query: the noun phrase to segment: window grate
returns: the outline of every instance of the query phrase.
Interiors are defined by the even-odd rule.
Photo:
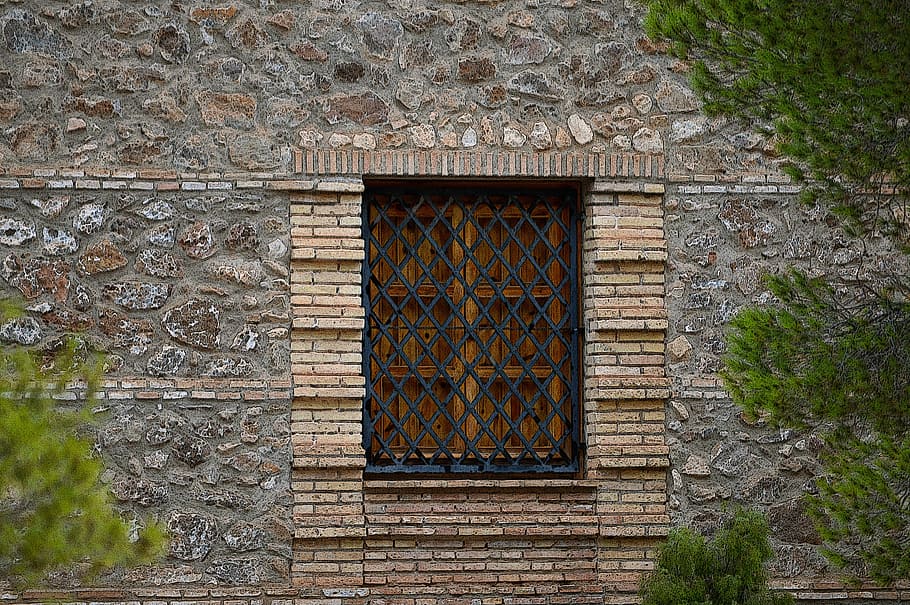
[[[369,188],[366,195],[368,258],[365,268],[365,306],[367,310],[364,368],[368,382],[364,414],[364,441],[369,472],[450,472],[473,471],[520,472],[570,472],[578,469],[578,350],[577,193],[573,190],[488,190],[409,188]]]

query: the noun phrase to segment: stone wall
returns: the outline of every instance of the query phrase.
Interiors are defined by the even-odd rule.
[[[725,120],[705,117],[685,81],[687,67],[643,36],[639,2],[614,0],[318,0],[203,3],[23,1],[0,4],[0,288],[25,299],[27,315],[0,327],[2,341],[52,349],[62,332],[77,331],[88,347],[106,352],[108,376],[98,407],[98,445],[108,465],[105,479],[126,515],[158,517],[172,529],[171,556],[154,568],[111,573],[94,588],[78,589],[66,572],[47,580],[61,591],[9,596],[21,600],[250,603],[425,602],[627,602],[669,521],[711,530],[730,503],[764,508],[772,519],[778,582],[809,599],[910,598],[907,590],[845,589],[817,553],[818,537],[809,529],[799,497],[813,490],[818,438],[745,421],[717,381],[725,323],[745,304],[770,302],[759,275],[795,264],[815,274],[854,275],[904,260],[878,241],[866,247],[842,234],[824,210],[799,206],[796,187],[777,171],[771,141]],[[360,191],[366,179],[412,177],[579,182],[590,211],[585,251],[586,377],[586,474],[559,483],[393,482],[364,479],[361,422]],[[447,511],[484,504],[491,506],[473,534]]]

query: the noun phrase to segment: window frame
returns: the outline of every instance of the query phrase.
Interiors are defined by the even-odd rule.
[[[410,179],[365,182],[366,190],[363,195],[362,226],[366,252],[362,269],[365,316],[363,340],[363,371],[366,383],[362,411],[363,446],[366,456],[365,473],[370,474],[420,473],[433,474],[466,473],[485,473],[523,475],[553,474],[560,476],[578,473],[581,469],[585,449],[582,437],[583,402],[582,357],[584,342],[582,324],[582,240],[584,217],[581,188],[578,182],[561,180],[537,183],[507,181],[491,182],[461,181],[445,181]],[[558,464],[502,464],[498,462],[473,460],[468,464],[451,463],[379,463],[379,455],[372,451],[374,420],[370,410],[375,391],[372,376],[373,350],[371,340],[372,301],[370,297],[372,253],[371,207],[374,192],[391,190],[415,193],[442,190],[462,195],[479,190],[486,190],[497,194],[542,196],[546,192],[551,197],[560,194],[563,198],[561,208],[566,208],[569,217],[565,225],[569,264],[569,295],[564,311],[570,334],[567,338],[566,353],[569,367],[567,405],[571,408],[567,418],[557,411],[568,426],[562,439],[571,450],[569,459]],[[445,448],[437,437],[438,446],[430,457],[438,457]],[[522,438],[524,447],[519,457],[526,456],[530,445]],[[559,363],[546,355],[551,367],[559,367]],[[496,413],[500,415],[506,406],[500,401]],[[525,403],[519,419],[529,415]],[[415,449],[412,445],[406,456],[411,456]],[[509,311],[509,318],[519,312]],[[513,429],[517,421],[508,422]],[[552,212],[548,221],[555,221]],[[514,392],[518,388],[513,385],[510,390]],[[478,203],[475,197],[470,204]],[[520,267],[521,261],[512,264]]]

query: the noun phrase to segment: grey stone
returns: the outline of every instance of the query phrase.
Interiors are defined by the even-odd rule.
[[[137,256],[135,263],[135,268],[137,272],[157,277],[166,278],[180,278],[184,276],[184,271],[182,262],[167,251],[154,249],[147,249],[141,251]]]
[[[145,439],[148,444],[154,446],[162,445],[172,440],[173,434],[170,428],[164,424],[158,424],[160,425],[150,427],[145,434]]]
[[[36,227],[33,223],[5,217],[0,220],[0,244],[11,246],[20,246],[36,237]]]
[[[81,206],[77,211],[73,219],[73,228],[78,232],[85,235],[88,235],[99,232],[103,224],[105,209],[103,204],[90,203]]]
[[[743,477],[751,470],[761,465],[759,458],[750,452],[748,447],[732,441],[728,441],[718,445],[712,455],[711,460],[711,465],[727,477]]]
[[[569,130],[576,142],[581,145],[587,144],[592,141],[594,136],[592,128],[579,114],[573,114],[569,116],[567,123]]]
[[[206,570],[206,574],[210,575],[220,582],[229,585],[257,585],[260,581],[260,575],[255,560],[251,559],[232,559],[226,560],[214,561]]]
[[[116,499],[123,502],[133,502],[145,507],[157,506],[169,501],[169,487],[167,483],[149,481],[132,477],[125,477],[112,482],[110,489]]]
[[[218,529],[217,521],[213,518],[193,513],[174,512],[167,523],[167,528],[170,539],[170,555],[180,560],[189,561],[202,559],[211,551]]]
[[[248,499],[235,491],[219,490],[214,491],[199,491],[193,494],[193,498],[203,503],[221,508],[235,509],[236,508],[244,508],[251,505]]]
[[[68,205],[70,201],[70,196],[62,195],[57,195],[42,199],[31,199],[30,204],[39,210],[40,214],[46,218],[55,218],[59,216]]]
[[[253,325],[245,325],[235,336],[231,345],[231,350],[251,351],[256,349],[260,336],[259,332]]]
[[[176,376],[186,360],[187,352],[182,349],[168,345],[164,345],[160,350],[149,358],[146,365],[146,369],[147,373],[154,376],[171,377]]]
[[[672,113],[677,113],[693,111],[699,108],[698,100],[693,92],[677,84],[668,82],[662,82],[658,87],[657,91],[654,97],[657,104],[661,111]]]
[[[177,435],[173,438],[172,445],[172,452],[175,458],[191,467],[195,467],[203,463],[211,457],[212,449],[208,442],[204,439],[196,437],[185,437],[181,435]]]
[[[736,489],[735,498],[740,501],[753,503],[768,504],[772,504],[778,500],[784,488],[783,479],[779,476],[764,473],[760,473],[755,475],[750,476],[740,483]]]
[[[164,283],[152,283],[129,281],[131,282],[119,282],[108,284],[103,287],[102,293],[104,297],[129,310],[144,310],[160,308],[166,303],[171,291],[171,285]]]
[[[168,201],[157,198],[150,198],[145,200],[140,208],[135,210],[136,214],[150,220],[157,221],[162,221],[167,220],[175,216],[176,212],[175,208]]]
[[[173,247],[176,241],[176,229],[171,225],[158,225],[150,230],[147,234],[146,237],[149,244],[162,248],[169,249]]]
[[[358,19],[357,24],[361,32],[361,39],[370,54],[381,59],[389,60],[393,58],[396,48],[404,30],[402,23],[396,19],[388,17],[378,12],[367,12]]]
[[[245,552],[262,548],[266,544],[267,534],[263,529],[245,521],[237,521],[223,534],[223,538],[228,548],[234,551],[241,552]]]
[[[184,63],[189,55],[190,51],[190,37],[186,30],[172,23],[157,29],[153,36],[153,40],[157,46],[161,56],[167,63]]]
[[[635,150],[644,153],[660,153],[664,150],[664,145],[659,131],[647,127],[643,127],[638,129],[632,137],[632,145]]]
[[[214,304],[203,300],[194,298],[179,306],[172,308],[163,315],[162,322],[168,333],[177,340],[185,344],[202,349],[213,349],[218,345],[220,329],[219,319],[220,311]]]
[[[0,326],[0,338],[6,341],[28,346],[33,345],[40,341],[42,337],[42,331],[38,322],[33,317],[27,316],[11,318]]]
[[[699,456],[694,455],[690,455],[687,459],[681,470],[682,474],[697,477],[707,477],[711,475],[711,471],[707,461]]]
[[[423,101],[424,87],[421,81],[413,78],[403,78],[398,84],[396,88],[395,97],[403,106],[411,110],[418,110]]]
[[[0,33],[8,51],[16,53],[33,53],[60,59],[70,58],[73,54],[72,46],[68,39],[31,13],[20,9],[11,9],[0,20]]]
[[[70,254],[78,250],[78,240],[69,230],[44,227],[42,229],[42,241],[44,250],[48,254],[56,256]]]
[[[253,373],[254,368],[250,361],[244,358],[237,359],[229,358],[217,358],[208,362],[203,371],[203,375],[215,377],[236,377],[247,376]]]
[[[546,74],[530,70],[526,70],[515,75],[508,81],[508,89],[519,94],[550,101],[558,101],[562,96],[563,91],[550,80]]]

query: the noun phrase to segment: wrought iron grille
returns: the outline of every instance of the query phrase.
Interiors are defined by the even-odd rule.
[[[579,429],[578,250],[577,193],[573,190],[475,190],[416,188],[369,188],[365,197],[368,208],[364,232],[369,255],[364,267],[366,320],[364,368],[368,383],[364,412],[364,445],[370,472],[454,472],[477,471],[522,472],[565,472],[578,470]]]

